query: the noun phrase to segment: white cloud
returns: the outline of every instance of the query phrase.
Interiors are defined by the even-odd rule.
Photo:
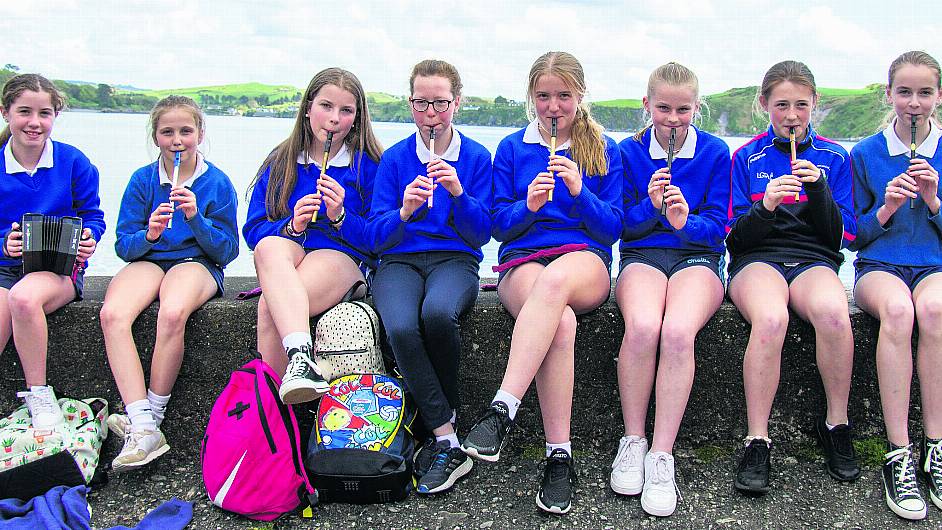
[[[304,86],[317,70],[336,64],[357,73],[367,90],[404,94],[411,66],[423,58],[438,57],[455,63],[463,75],[465,94],[522,98],[529,67],[537,56],[553,48],[570,51],[584,63],[592,99],[642,96],[649,70],[672,59],[697,71],[704,94],[758,83],[768,66],[787,57],[808,62],[822,86],[857,87],[882,80],[890,60],[906,49],[922,49],[942,57],[942,40],[933,38],[929,22],[942,20],[942,6],[911,0],[891,10],[884,2],[840,0],[826,5],[810,0],[788,2],[731,0],[655,2],[566,1],[520,2],[420,2],[408,0],[327,3],[298,0],[276,0],[262,4],[245,0],[166,3],[153,0],[101,0],[93,3],[66,0],[55,2],[9,2],[0,21],[0,31],[9,43],[1,60],[53,77],[160,88],[255,81]]]

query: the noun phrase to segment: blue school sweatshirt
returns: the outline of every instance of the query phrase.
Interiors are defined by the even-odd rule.
[[[34,213],[57,216],[75,216],[82,219],[84,228],[89,228],[95,241],[100,241],[106,227],[103,212],[100,207],[98,170],[81,151],[70,145],[48,139],[42,158],[33,175],[7,167],[7,156],[0,156],[1,169],[0,180],[0,240],[5,240],[11,229],[11,222],[21,223],[23,214]],[[0,254],[0,266],[22,266],[21,258],[10,258]],[[10,148],[4,143],[3,151]],[[52,157],[47,154],[51,149]]]
[[[316,182],[321,170],[316,162],[305,164],[297,163],[297,181],[288,201],[288,215],[272,220],[268,218],[265,206],[265,196],[269,179],[270,167],[266,168],[253,189],[243,230],[243,236],[250,249],[254,249],[260,240],[267,236],[276,236],[293,240],[306,249],[334,249],[348,254],[373,266],[375,262],[365,235],[366,220],[368,216],[377,164],[365,154],[352,153],[349,165],[332,165],[333,160],[328,162],[327,174],[340,183],[345,189],[344,209],[345,219],[339,231],[330,226],[324,208],[320,211],[313,227],[308,227],[299,238],[292,238],[286,235],[283,229],[291,218],[295,203],[302,197],[316,192]]]
[[[403,222],[399,216],[404,190],[418,175],[426,175],[427,167],[417,153],[417,133],[402,140],[384,152],[376,176],[368,232],[372,248],[377,255],[437,251],[459,251],[474,255],[479,262],[484,258],[480,248],[489,241],[491,229],[490,210],[492,199],[492,171],[491,154],[481,145],[454,129],[452,145],[457,145],[457,149],[448,148],[443,157],[455,170],[463,189],[461,196],[453,197],[441,184],[435,188],[433,206],[430,210],[426,204],[417,209],[407,221]],[[428,161],[429,151],[421,144],[422,158]]]
[[[672,184],[679,187],[690,209],[685,227],[676,231],[653,205],[647,191],[652,173],[666,166],[666,153],[654,139],[654,128],[649,128],[638,141],[629,136],[619,144],[625,165],[624,204],[624,224],[620,249],[643,248],[666,248],[709,251],[725,253],[724,241],[730,193],[729,171],[730,153],[727,144],[719,138],[690,126],[683,146],[672,161]]]
[[[797,148],[798,158],[809,160],[821,169],[822,177],[815,182],[803,184],[797,203],[793,196],[788,197],[771,213],[762,204],[768,180],[791,174],[790,147],[788,138],[777,138],[771,127],[741,147],[732,155],[731,196],[729,211],[729,232],[726,242],[733,263],[743,258],[777,262],[825,261],[837,267],[843,262],[842,247],[856,237],[856,222],[853,211],[851,164],[846,150],[834,141],[818,136],[809,126],[809,133]]]
[[[942,265],[942,214],[932,215],[921,196],[916,199],[914,209],[910,209],[908,200],[891,216],[885,226],[881,226],[876,217],[877,210],[884,204],[886,184],[909,168],[910,147],[898,139],[892,125],[884,131],[867,138],[856,144],[851,153],[851,160],[853,165],[855,209],[858,217],[858,234],[850,249],[858,251],[858,257],[892,264],[917,266]],[[929,136],[917,149],[917,157],[926,159],[938,172],[942,173],[942,133],[937,125],[932,123]],[[942,187],[936,193],[942,198]]]
[[[219,168],[199,158],[195,175],[182,185],[194,192],[198,212],[188,221],[180,208],[174,210],[172,227],[165,229],[159,238],[152,243],[146,239],[149,219],[153,211],[162,203],[170,202],[171,185],[166,177],[162,183],[158,161],[137,169],[131,177],[122,199],[116,230],[115,252],[120,258],[129,262],[140,260],[176,260],[186,258],[203,257],[223,267],[235,259],[239,252],[237,220],[236,216],[238,203],[237,194],[229,178]]]
[[[583,175],[583,186],[579,196],[571,196],[562,179],[557,176],[553,199],[536,212],[529,211],[526,204],[528,186],[538,173],[545,172],[549,161],[549,148],[542,143],[524,142],[525,128],[504,138],[499,145],[494,160],[494,176],[493,237],[502,243],[499,250],[500,260],[509,250],[553,247],[573,243],[584,243],[611,256],[611,247],[621,234],[623,169],[620,151],[612,139],[603,135],[609,171],[603,175]],[[557,154],[570,158],[572,154],[569,148],[557,149]]]

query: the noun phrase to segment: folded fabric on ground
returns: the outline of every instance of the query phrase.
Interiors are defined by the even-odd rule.
[[[25,501],[18,499],[10,499],[0,500],[0,530],[33,530],[37,529],[58,530],[83,530],[90,529],[90,513],[86,497],[88,490],[87,486],[76,486],[71,488],[59,486],[51,489],[44,494]]]
[[[24,502],[18,499],[0,500],[0,530],[33,530],[37,529],[58,530],[91,530],[90,519],[90,511],[86,496],[89,490],[86,486],[76,486],[71,488],[60,486],[50,489],[47,493]],[[193,514],[192,503],[175,498],[172,498],[148,513],[136,527],[116,526],[111,530],[182,530],[191,522]]]

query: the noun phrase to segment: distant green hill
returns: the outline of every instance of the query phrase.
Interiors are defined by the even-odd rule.
[[[254,82],[237,84],[160,90],[117,89],[111,85],[57,80],[56,84],[67,95],[69,108],[97,110],[105,112],[148,112],[158,99],[169,94],[187,95],[196,100],[208,113],[290,117],[295,116],[303,89],[287,85],[268,85]],[[819,133],[837,139],[854,139],[868,136],[880,129],[889,110],[884,101],[882,84],[873,84],[863,88],[851,89],[819,88],[820,100],[813,120]],[[751,136],[768,127],[766,118],[752,112],[757,86],[731,89],[721,93],[708,95],[703,98],[701,129],[724,136]],[[492,98],[464,96],[462,106],[454,119],[459,124],[519,127],[527,123],[523,104],[500,96]],[[633,131],[644,127],[644,116],[640,99],[614,99],[592,103],[592,115],[609,130]],[[413,117],[406,97],[377,92],[367,94],[372,120],[391,122],[411,122]],[[0,84],[5,82],[16,73],[0,68]]]

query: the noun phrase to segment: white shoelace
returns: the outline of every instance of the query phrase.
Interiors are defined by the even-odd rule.
[[[644,451],[642,438],[629,440],[627,443],[620,444],[618,452],[612,466],[613,469],[617,469],[623,472],[628,470],[630,466],[643,467],[639,458],[643,458]],[[632,450],[637,446],[638,450]]]
[[[677,495],[679,500],[683,500],[681,493],[677,484],[666,454],[657,454],[655,457],[654,468],[654,472],[651,478],[651,485],[660,489],[664,489],[668,482],[671,484]]]
[[[889,462],[899,463],[900,467],[896,481],[899,487],[897,492],[901,495],[914,495],[919,496],[918,487],[915,474],[915,467],[912,461],[912,455],[910,446],[906,446],[887,453],[885,457]]]
[[[288,373],[286,377],[303,377],[308,367],[310,366],[312,370],[316,370],[316,365],[304,355],[300,353],[297,353],[292,356],[287,370]]]
[[[942,440],[935,443],[927,443],[927,449],[928,453],[923,471],[931,475],[933,469],[937,470],[937,472],[942,472]]]
[[[17,393],[17,397],[25,400],[32,415],[36,415],[41,413],[56,414],[58,404],[53,402],[51,392],[22,391]]]

